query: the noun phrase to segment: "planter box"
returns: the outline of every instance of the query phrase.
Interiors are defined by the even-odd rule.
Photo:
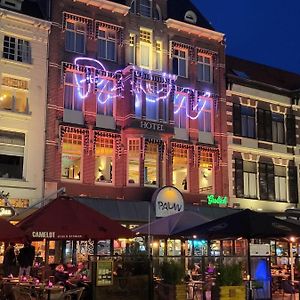
[[[220,299],[223,300],[242,300],[246,299],[246,290],[245,286],[221,286],[220,289]]]
[[[187,293],[186,290],[186,285],[184,284],[172,285],[163,283],[159,283],[158,286],[158,299],[161,300],[186,300]]]

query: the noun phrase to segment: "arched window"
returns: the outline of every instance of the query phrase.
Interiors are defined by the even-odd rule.
[[[184,20],[190,23],[195,24],[197,23],[197,15],[192,11],[190,10],[186,12],[184,18]]]
[[[155,20],[162,20],[161,10],[159,6],[156,4],[153,14],[154,21]]]

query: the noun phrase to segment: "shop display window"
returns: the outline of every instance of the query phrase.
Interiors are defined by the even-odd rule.
[[[167,242],[167,255],[170,256],[180,256],[181,254],[181,240],[174,240],[168,239]]]
[[[130,139],[128,142],[128,175],[127,173],[128,184],[139,184],[140,182],[140,140],[138,139]]]
[[[172,183],[176,188],[180,190],[187,191],[188,189],[188,149],[184,148],[174,147],[173,162]]]
[[[199,192],[208,194],[213,193],[214,180],[213,167],[213,154],[209,152],[205,151],[201,151],[199,167]]]

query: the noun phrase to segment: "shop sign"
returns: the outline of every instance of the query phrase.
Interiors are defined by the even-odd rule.
[[[270,245],[268,244],[250,244],[250,256],[270,256],[271,251],[270,250]]]
[[[224,206],[228,205],[228,198],[226,196],[222,197],[220,196],[216,197],[215,195],[208,195],[207,197],[207,201],[208,205],[215,205],[213,204],[220,205],[226,205]]]
[[[15,215],[15,212],[13,208],[5,206],[0,206],[0,217],[11,217]]]
[[[111,260],[99,260],[98,262],[97,260],[97,265],[96,282],[96,286],[109,286],[113,285],[113,261]]]
[[[163,124],[153,123],[155,122],[144,121],[140,121],[140,128],[145,129],[156,131],[163,132],[165,131],[164,125]]]
[[[32,237],[35,238],[51,239],[52,237],[54,240],[55,236],[55,232],[49,232],[37,231],[33,231],[32,233]]]
[[[156,217],[164,217],[168,216],[184,211],[184,200],[182,195],[179,190],[175,188],[170,186],[167,186],[157,190],[153,195],[152,198],[152,202],[154,203],[155,207]]]

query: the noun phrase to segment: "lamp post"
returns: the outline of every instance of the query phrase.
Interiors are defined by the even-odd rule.
[[[293,242],[295,242],[295,237],[291,237],[290,240],[290,259],[291,275],[291,281],[294,282],[294,264],[293,249]]]

